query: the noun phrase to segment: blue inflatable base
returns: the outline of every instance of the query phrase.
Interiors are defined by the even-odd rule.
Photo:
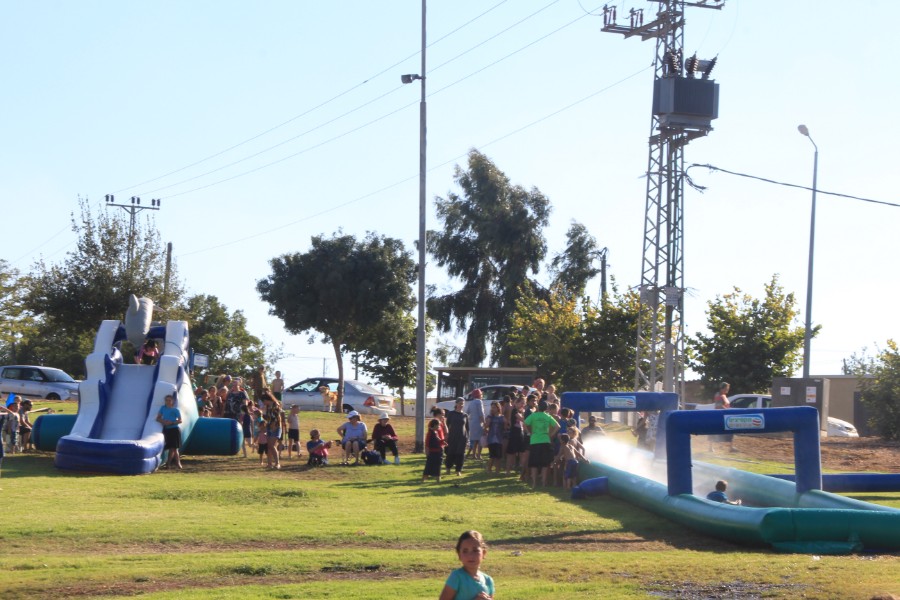
[[[55,466],[60,469],[87,472],[97,472],[128,475],[146,474],[154,471],[159,467],[164,443],[161,436],[154,442],[118,441],[106,441],[74,438],[67,436],[60,439],[56,447]]]

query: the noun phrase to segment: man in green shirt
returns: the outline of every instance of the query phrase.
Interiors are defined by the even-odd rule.
[[[549,467],[554,457],[551,442],[552,436],[556,434],[559,429],[557,421],[547,413],[548,403],[542,399],[538,404],[538,412],[533,413],[526,418],[524,422],[525,427],[530,436],[529,457],[528,461],[532,478],[532,488],[536,487],[538,475],[540,473],[542,486],[546,486]]]

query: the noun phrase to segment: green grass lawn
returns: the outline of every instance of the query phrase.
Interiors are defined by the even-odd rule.
[[[608,497],[573,502],[563,490],[533,491],[512,477],[488,477],[473,465],[462,477],[421,484],[422,455],[405,455],[401,466],[305,468],[305,461],[293,461],[277,472],[259,468],[256,457],[184,457],[185,471],[130,477],[70,474],[54,469],[51,454],[15,455],[4,459],[0,490],[7,516],[0,524],[0,598],[91,597],[206,598],[436,598],[448,573],[459,565],[452,547],[464,529],[481,530],[490,545],[484,568],[497,581],[497,598],[868,598],[877,593],[900,593],[900,555],[821,556],[779,554],[766,549],[742,547],[704,536]],[[330,433],[344,420],[340,414],[301,413],[303,433],[314,426]],[[413,437],[412,419],[395,417],[393,423],[402,437]],[[878,501],[900,507],[900,494],[891,494]]]

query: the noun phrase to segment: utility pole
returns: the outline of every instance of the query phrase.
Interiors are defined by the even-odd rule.
[[[628,25],[617,25],[616,7],[604,7],[604,32],[622,34],[625,38],[639,37],[642,41],[655,38],[654,81],[648,164],[640,293],[641,306],[638,327],[635,378],[635,389],[674,391],[683,384],[684,370],[683,299],[684,295],[683,214],[683,149],[691,140],[707,135],[712,129],[710,121],[718,117],[718,85],[708,78],[717,60],[699,60],[696,55],[684,61],[684,16],[686,7],[721,9],[725,0],[652,0],[659,5],[656,18],[644,24],[643,9],[630,9]]]
[[[141,205],[141,198],[134,196],[130,197],[131,204],[119,204],[115,203],[115,196],[110,194],[105,196],[106,206],[115,206],[124,209],[130,216],[130,225],[128,241],[128,245],[127,268],[129,273],[131,272],[131,266],[133,261],[134,243],[134,233],[136,222],[136,215],[143,210],[160,210],[161,199],[151,199],[151,206]]]
[[[426,258],[426,139],[427,132],[426,74],[426,0],[421,1],[421,69],[419,74],[401,74],[401,83],[409,84],[416,80],[420,80],[419,159],[419,223],[417,276],[418,274],[418,307],[416,353],[415,439],[414,452],[420,453],[425,451],[425,419],[427,364],[426,339],[426,282],[425,278]]]
[[[608,247],[605,247],[598,251],[597,255],[601,262],[601,305],[603,305],[607,298],[607,269]]]
[[[163,305],[165,309],[170,309],[169,300],[169,290],[171,270],[172,252],[173,246],[171,242],[167,242],[166,264],[165,269],[164,287],[163,298]]]

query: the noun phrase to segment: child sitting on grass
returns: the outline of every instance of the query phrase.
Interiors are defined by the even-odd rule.
[[[312,429],[310,432],[310,439],[306,444],[309,457],[307,466],[323,466],[328,464],[328,451],[331,446],[331,442],[326,442],[322,440],[318,429]]]

